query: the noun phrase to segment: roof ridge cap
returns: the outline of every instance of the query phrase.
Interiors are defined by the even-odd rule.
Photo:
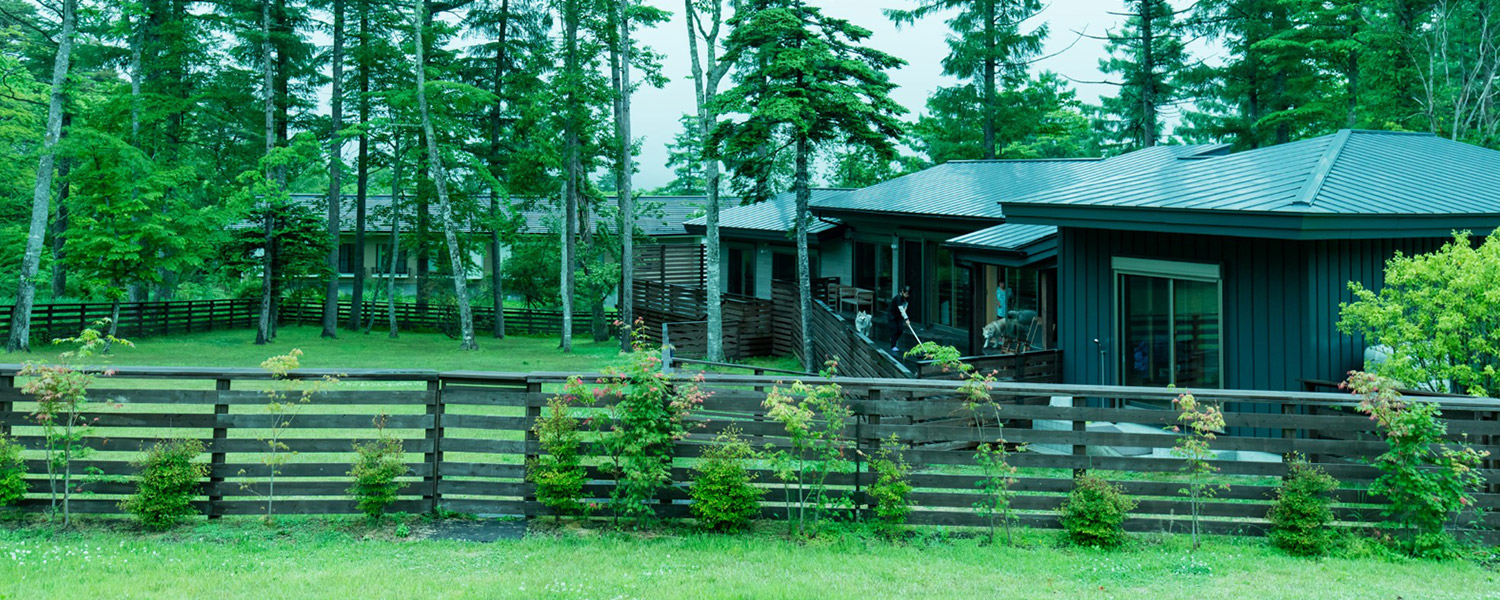
[[[1351,129],[1342,129],[1335,134],[1323,154],[1299,192],[1297,198],[1291,203],[1295,206],[1311,206],[1332,168],[1337,161],[1346,145],[1352,133]]]

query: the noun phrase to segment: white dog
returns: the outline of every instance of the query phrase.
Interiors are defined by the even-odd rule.
[[[861,335],[867,337],[870,335],[873,319],[872,315],[863,311],[859,311],[855,318],[855,324],[857,332]]]
[[[982,331],[984,342],[983,348],[987,350],[1001,348],[1007,333],[1014,328],[1011,324],[1010,320],[1002,318],[985,325]]]

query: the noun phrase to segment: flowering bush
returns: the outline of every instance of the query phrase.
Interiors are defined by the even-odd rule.
[[[617,479],[610,501],[615,517],[632,517],[639,526],[655,515],[650,504],[661,488],[669,484],[675,443],[688,435],[690,414],[703,403],[707,395],[697,384],[703,380],[701,375],[689,382],[675,380],[661,371],[661,359],[647,338],[643,319],[637,319],[632,332],[632,348],[625,366],[609,368],[590,391],[577,381],[564,392],[580,397],[589,394],[597,401],[614,400],[606,414],[594,422],[601,435],[599,441],[607,460],[606,467]]]
[[[1374,466],[1383,473],[1371,486],[1370,492],[1384,497],[1390,502],[1382,511],[1396,526],[1410,533],[1405,542],[1407,551],[1415,555],[1438,558],[1453,555],[1455,541],[1444,525],[1474,503],[1474,493],[1485,481],[1476,469],[1489,453],[1446,441],[1447,425],[1440,419],[1441,411],[1437,403],[1408,403],[1404,401],[1395,381],[1370,373],[1352,372],[1343,386],[1362,397],[1359,410],[1376,422],[1385,435],[1388,449],[1374,460]]]

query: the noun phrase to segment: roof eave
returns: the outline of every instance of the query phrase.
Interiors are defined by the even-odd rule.
[[[1386,215],[1365,215],[1185,210],[1127,207],[1071,206],[1011,203],[1007,207],[1009,222],[1054,225],[1060,227],[1194,234],[1293,240],[1436,238],[1450,236],[1452,232],[1462,230],[1487,232],[1500,226],[1500,214]]]

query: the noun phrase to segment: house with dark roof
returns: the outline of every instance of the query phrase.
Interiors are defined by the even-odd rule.
[[[706,200],[704,196],[662,196],[644,195],[637,198],[637,227],[656,244],[699,244],[701,238],[685,229],[684,223],[703,210]],[[364,264],[368,278],[384,280],[388,272],[393,228],[390,217],[391,196],[387,194],[369,194],[366,201],[366,246]],[[339,271],[341,290],[346,293],[351,290],[355,261],[355,196],[347,193],[342,199]],[[521,210],[523,235],[558,236],[561,218],[557,209],[543,202]],[[417,255],[401,247],[395,276],[400,293],[413,294],[416,288]],[[493,260],[487,244],[475,244],[469,261],[473,266],[467,277],[474,281],[482,280]],[[314,207],[324,207],[327,196],[323,194],[292,194],[294,201]],[[466,233],[488,235],[488,230],[467,222],[461,225]],[[407,235],[414,231],[414,223],[402,221],[400,230]],[[437,262],[446,260],[444,255],[433,255],[428,258],[435,271]],[[509,248],[500,248],[501,261],[510,256]],[[438,223],[434,214],[432,228],[437,233]],[[601,224],[612,231],[614,222]],[[613,203],[613,197],[607,197],[606,202]],[[403,238],[403,246],[410,244]]]
[[[1409,254],[1436,250],[1458,229],[1485,236],[1500,225],[1500,152],[1424,134],[1344,130],[1331,135],[1236,153],[1181,156],[1164,168],[1128,170],[1003,201],[1004,214],[1011,224],[1056,228],[1057,298],[1058,343],[1063,355],[1063,381],[1073,383],[1281,390],[1301,389],[1315,382],[1337,380],[1364,363],[1365,340],[1337,331],[1340,303],[1351,301],[1349,281],[1377,290],[1383,283],[1383,265],[1398,252]]]
[[[865,188],[815,198],[810,206],[816,218],[839,226],[836,236],[847,249],[841,253],[824,251],[819,270],[823,278],[834,278],[873,299],[867,310],[879,316],[902,285],[912,287],[909,315],[922,339],[936,339],[976,355],[1053,347],[1055,327],[1057,234],[1054,227],[1010,223],[1002,203],[1043,191],[1175,166],[1183,158],[1224,154],[1226,145],[1158,146],[1109,158],[1036,159],[953,161]],[[986,328],[1004,335],[1005,343],[984,335]]]

